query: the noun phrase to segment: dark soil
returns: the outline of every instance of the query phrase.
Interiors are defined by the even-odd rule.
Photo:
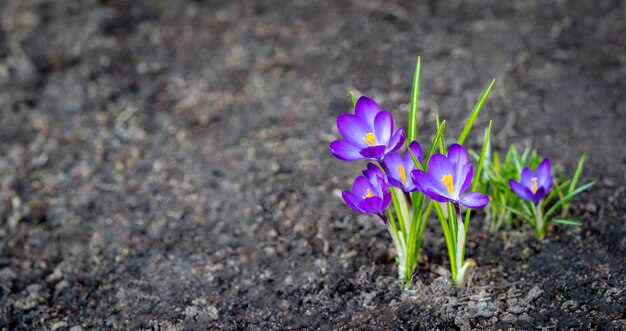
[[[177,330],[190,329],[608,329],[626,329],[626,45],[626,4],[622,1],[326,1],[6,0],[0,2],[0,330],[128,329]],[[370,95],[404,119],[407,115],[412,74],[417,55],[422,55],[423,75],[420,109],[420,137],[429,139],[436,113],[449,120],[449,141],[458,133],[477,96],[493,76],[498,81],[467,145],[476,148],[488,119],[494,119],[495,148],[530,144],[570,174],[580,153],[589,155],[583,181],[597,180],[596,187],[574,200],[573,215],[585,224],[580,228],[555,227],[541,243],[525,228],[503,234],[483,232],[483,213],[472,218],[467,255],[477,261],[462,292],[451,287],[446,274],[448,263],[437,221],[429,222],[424,244],[424,262],[413,287],[404,291],[397,282],[391,240],[379,220],[350,211],[339,197],[364,164],[339,162],[328,153],[327,144],[336,138],[335,117],[352,110],[348,90]]]

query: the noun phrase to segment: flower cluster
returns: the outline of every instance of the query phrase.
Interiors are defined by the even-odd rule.
[[[466,193],[472,181],[473,175],[473,167],[465,150],[460,144],[453,144],[445,155],[440,153],[429,155],[428,171],[423,171],[424,156],[420,144],[416,141],[411,141],[404,152],[399,152],[405,144],[406,137],[402,128],[395,129],[395,124],[390,112],[384,110],[372,99],[363,95],[356,101],[354,114],[342,114],[337,119],[337,129],[344,139],[333,141],[329,146],[330,152],[340,160],[351,161],[367,159],[376,163],[369,162],[366,169],[354,180],[351,191],[343,191],[342,196],[348,206],[359,213],[378,215],[387,227],[396,246],[400,268],[400,278],[406,281],[410,280],[417,264],[417,255],[420,248],[424,225],[433,207],[423,209],[426,197],[437,203],[450,203],[455,207],[456,221],[462,222],[453,227],[459,231],[457,246],[464,246],[465,235],[459,205],[474,209],[482,208],[490,201],[486,195],[476,192]],[[462,257],[458,257],[456,268],[461,270]],[[389,209],[393,201],[393,212]]]
[[[473,167],[465,150],[460,144],[453,144],[448,151],[448,156],[441,154],[432,155],[428,167],[428,172],[416,169],[422,163],[422,149],[417,141],[411,142],[404,154],[395,152],[402,147],[405,137],[401,127],[393,135],[394,121],[389,111],[382,110],[374,100],[363,95],[356,103],[355,114],[341,114],[337,120],[337,127],[344,139],[333,141],[329,147],[332,154],[341,160],[348,161],[364,159],[373,159],[379,162],[381,168],[370,162],[362,175],[355,179],[351,192],[343,190],[342,195],[347,205],[354,210],[361,213],[378,215],[385,219],[383,214],[392,201],[389,186],[399,188],[408,193],[417,190],[438,202],[450,202],[474,209],[482,208],[490,201],[486,195],[476,192],[464,193],[472,182]],[[415,156],[417,163],[413,161]]]
[[[440,222],[448,253],[451,275],[455,284],[462,285],[467,268],[475,264],[464,256],[471,210],[486,208],[486,222],[493,231],[506,221],[510,226],[516,218],[530,224],[538,238],[543,238],[549,224],[580,225],[578,221],[565,218],[572,198],[592,186],[593,182],[577,187],[585,157],[582,157],[571,180],[565,180],[563,176],[553,176],[549,159],[540,160],[535,150],[531,154],[527,148],[521,155],[511,146],[502,163],[497,153],[489,150],[492,121],[487,128],[480,153],[469,152],[478,163],[475,169],[463,144],[469,133],[494,84],[493,79],[476,102],[461,133],[454,143],[447,147],[444,137],[446,122],[436,117],[436,132],[428,148],[423,150],[417,139],[417,120],[421,65],[418,57],[413,83],[407,132],[397,127],[390,112],[382,109],[373,99],[363,96],[356,100],[353,94],[354,114],[342,114],[336,119],[337,128],[343,139],[330,142],[329,149],[333,156],[344,161],[369,160],[365,170],[354,180],[351,191],[343,191],[342,196],[348,206],[359,213],[376,215],[381,218],[393,241],[397,253],[398,273],[400,280],[408,284],[417,268],[419,252],[428,219],[433,211]],[[556,219],[551,216],[560,208],[562,218]],[[467,209],[464,216],[461,211],[462,206]]]

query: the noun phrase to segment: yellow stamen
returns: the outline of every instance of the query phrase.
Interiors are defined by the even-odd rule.
[[[403,184],[406,184],[407,176],[406,178],[406,173],[404,168],[403,165],[399,165],[397,168],[400,174],[401,180]]]
[[[451,173],[447,175],[443,176],[441,180],[451,195],[452,194],[454,193],[454,186]]]
[[[374,195],[370,189],[367,189],[366,194],[365,196],[362,196],[362,199],[373,197]]]
[[[367,133],[363,139],[369,146],[372,146],[376,145],[375,138],[375,137],[374,133],[370,132],[368,133]]]
[[[531,180],[531,190],[534,195],[537,192],[538,188],[537,181],[537,177],[532,177]]]

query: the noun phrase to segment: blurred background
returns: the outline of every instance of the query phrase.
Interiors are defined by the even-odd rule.
[[[281,328],[368,327],[461,327],[454,314],[427,309],[408,300],[396,283],[390,240],[377,219],[356,215],[342,204],[340,190],[348,188],[363,164],[339,162],[328,153],[328,143],[338,138],[335,116],[352,110],[349,91],[372,97],[404,124],[407,118],[412,76],[417,55],[422,59],[419,134],[425,141],[433,131],[435,114],[448,120],[448,137],[456,137],[480,92],[494,76],[497,83],[467,142],[475,149],[490,118],[494,120],[493,148],[532,145],[569,174],[582,152],[589,156],[584,179],[599,181],[596,190],[578,203],[577,214],[586,224],[532,254],[535,267],[556,263],[557,271],[538,268],[534,273],[514,268],[499,276],[478,278],[477,284],[499,295],[509,290],[500,283],[524,282],[531,287],[567,269],[575,275],[600,272],[600,287],[582,286],[576,300],[590,301],[582,314],[596,317],[572,317],[572,326],[620,325],[625,306],[614,300],[602,306],[594,303],[600,289],[624,287],[624,182],[626,170],[626,44],[626,9],[623,1],[342,1],[334,1],[2,0],[0,12],[0,329],[88,329]],[[503,248],[499,235],[484,234],[479,223],[473,229],[491,246],[469,245],[481,272],[497,267],[496,259]],[[432,270],[447,263],[436,222],[430,222],[424,247]],[[546,315],[569,316],[559,302],[569,300],[566,289],[543,287]],[[516,315],[514,322],[502,322],[505,310],[495,302],[494,320],[476,319],[481,327],[533,325]],[[582,251],[587,252],[576,260],[555,255]],[[436,275],[425,271],[422,281],[428,286]],[[554,283],[578,283],[565,275]]]

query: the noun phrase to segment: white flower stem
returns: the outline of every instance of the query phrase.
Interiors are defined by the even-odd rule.
[[[457,230],[456,255],[456,279],[453,281],[459,286],[463,281],[465,270],[462,270],[464,265],[463,260],[463,250],[465,246],[465,229],[462,216],[459,205],[455,202],[454,206],[456,214],[457,220]]]
[[[545,227],[544,223],[542,207],[540,206],[541,202],[538,203],[533,205],[536,221],[536,233],[539,239],[543,239],[545,234]]]

